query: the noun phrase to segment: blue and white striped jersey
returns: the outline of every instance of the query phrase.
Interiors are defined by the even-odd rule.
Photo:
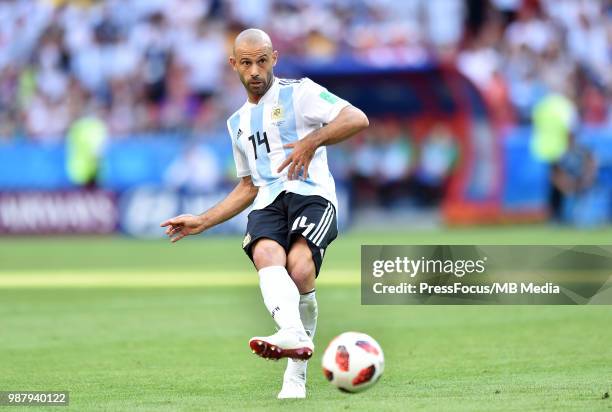
[[[275,78],[273,84],[257,104],[247,102],[228,119],[227,123],[231,138],[238,177],[251,176],[253,183],[260,188],[252,209],[262,209],[268,205],[283,191],[306,195],[319,195],[330,201],[337,208],[337,203],[334,180],[328,168],[326,147],[318,148],[310,164],[307,179],[288,180],[287,176],[288,166],[280,173],[275,172],[292,150],[282,147],[303,138],[313,131],[332,121],[349,103],[328,92],[325,88],[306,78],[295,80]]]

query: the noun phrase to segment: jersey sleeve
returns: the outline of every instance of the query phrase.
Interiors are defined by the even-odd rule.
[[[324,87],[307,78],[300,84],[298,91],[298,104],[302,115],[308,124],[326,124],[335,119],[342,109],[350,105],[350,103],[342,99],[330,92]]]
[[[227,126],[232,144],[232,148],[233,156],[236,168],[237,176],[239,178],[251,175],[247,159],[244,153],[241,149],[237,144],[236,133],[232,129],[228,120]]]

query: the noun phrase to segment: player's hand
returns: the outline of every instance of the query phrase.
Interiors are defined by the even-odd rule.
[[[196,216],[188,214],[183,214],[165,221],[160,224],[161,227],[167,227],[165,233],[173,243],[178,241],[186,236],[201,233],[204,229],[204,225],[200,216]]]
[[[288,166],[289,167],[287,175],[289,180],[297,179],[303,169],[302,175],[304,180],[306,180],[308,176],[308,168],[318,146],[312,139],[307,137],[293,143],[287,144],[282,147],[287,148],[292,148],[293,150],[291,154],[287,157],[277,170],[279,173]]]

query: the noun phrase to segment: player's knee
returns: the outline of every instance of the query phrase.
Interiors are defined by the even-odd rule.
[[[316,269],[310,252],[307,248],[307,253],[298,253],[294,252],[289,254],[287,267],[290,275],[296,284],[301,293],[305,293],[311,291],[314,287]]]
[[[258,270],[265,267],[272,266],[285,266],[286,262],[286,256],[284,248],[275,241],[268,239],[261,239],[255,243],[252,250],[253,262]]]
[[[300,293],[304,293],[308,292],[314,288],[315,274],[315,266],[310,258],[310,261],[306,260],[299,262],[292,267],[290,274],[292,278],[298,287]]]

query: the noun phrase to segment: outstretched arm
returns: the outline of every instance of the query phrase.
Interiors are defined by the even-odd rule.
[[[293,151],[280,166],[277,171],[280,172],[289,165],[288,176],[289,179],[297,179],[302,167],[304,170],[303,175],[305,180],[308,176],[308,167],[318,147],[325,145],[332,145],[343,141],[361,131],[369,126],[369,121],[366,115],[359,109],[353,106],[348,106],[341,110],[337,117],[327,125],[314,131],[302,139],[284,146],[287,148],[293,148]]]
[[[253,185],[250,175],[242,178],[235,188],[220,202],[205,212],[199,215],[189,215],[189,214],[177,216],[161,223],[160,227],[167,227],[165,234],[168,235],[173,243],[181,239],[186,236],[200,233],[221,223],[233,217],[251,205],[257,194],[258,188]]]

